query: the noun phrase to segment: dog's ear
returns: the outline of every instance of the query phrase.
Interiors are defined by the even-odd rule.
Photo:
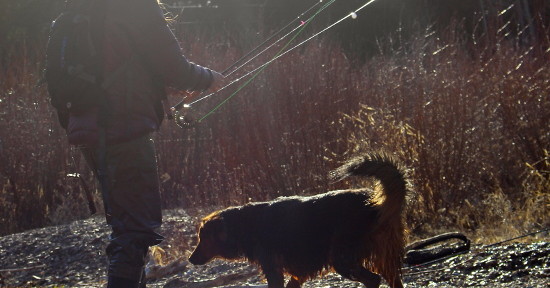
[[[227,226],[223,217],[219,216],[217,216],[217,217],[209,219],[208,221],[203,224],[203,227],[205,234],[210,235],[210,237],[212,237],[216,240],[221,242],[225,242],[227,240],[228,236],[227,230]]]
[[[221,217],[217,219],[216,220],[216,235],[217,239],[223,242],[227,241],[228,237],[227,228],[227,226],[223,218]]]

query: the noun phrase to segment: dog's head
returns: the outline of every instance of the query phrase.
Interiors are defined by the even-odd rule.
[[[221,216],[219,212],[215,212],[203,219],[199,229],[199,242],[189,259],[190,262],[195,265],[201,265],[205,264],[214,258],[218,257],[230,259],[234,251],[228,246],[228,237],[226,224],[223,217]]]

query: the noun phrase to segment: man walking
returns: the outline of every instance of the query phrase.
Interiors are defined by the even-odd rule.
[[[221,74],[188,61],[183,55],[175,37],[169,28],[157,0],[67,0],[67,10],[84,5],[90,5],[101,12],[96,22],[100,25],[95,37],[99,40],[101,57],[100,72],[104,90],[97,104],[83,109],[69,108],[65,114],[60,113],[60,119],[67,131],[69,142],[80,147],[90,167],[94,170],[101,185],[107,221],[113,230],[106,251],[109,259],[108,270],[108,288],[117,288],[145,287],[144,272],[145,258],[149,247],[160,243],[164,239],[157,232],[162,222],[157,166],[151,133],[158,129],[164,117],[162,103],[166,98],[165,89],[169,87],[190,92],[206,90],[213,92],[221,87],[224,78]]]

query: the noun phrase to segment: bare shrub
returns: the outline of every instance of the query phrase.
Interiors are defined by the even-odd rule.
[[[467,42],[458,25],[448,29],[444,37],[428,30],[411,44],[398,49],[381,47],[382,54],[355,68],[339,46],[321,38],[281,58],[217,111],[193,128],[182,131],[172,123],[165,123],[155,138],[157,146],[162,195],[165,208],[233,205],[270,199],[285,195],[309,195],[340,187],[339,183],[328,183],[325,176],[340,161],[363,150],[385,150],[395,154],[410,167],[416,194],[407,218],[414,232],[423,232],[452,227],[474,231],[493,224],[483,216],[486,210],[503,211],[502,217],[518,231],[547,225],[549,136],[547,129],[550,117],[549,50],[498,34],[486,41]],[[89,184],[94,179],[77,153],[69,153],[64,133],[57,123],[43,87],[37,87],[43,55],[23,45],[13,48],[14,53],[0,70],[0,129],[1,133],[0,194],[2,234],[82,217],[83,193],[79,183],[65,177],[70,173],[82,173]],[[222,70],[243,53],[232,41],[216,39],[216,45],[204,45],[213,39],[198,35],[202,41],[185,41],[184,52],[196,62]],[[238,89],[236,85],[192,107],[206,113]],[[251,64],[251,68],[272,58],[267,54]]]
[[[548,52],[537,54],[531,46],[522,47],[517,41],[500,38],[495,45],[475,47],[470,51],[464,49],[463,42],[451,34],[446,39],[436,38],[433,33],[426,33],[426,38],[419,37],[410,49],[397,51],[390,59],[381,57],[368,63],[372,70],[365,72],[375,76],[366,78],[371,95],[359,111],[345,116],[342,130],[350,132],[345,141],[351,151],[369,150],[382,148],[400,156],[413,170],[417,201],[410,212],[412,228],[419,231],[436,230],[440,227],[453,227],[469,230],[476,235],[490,239],[519,234],[546,225],[548,220],[541,211],[548,209],[542,204],[548,197],[548,166],[548,125],[550,102],[544,99],[550,90],[547,79],[550,72],[548,68]]]

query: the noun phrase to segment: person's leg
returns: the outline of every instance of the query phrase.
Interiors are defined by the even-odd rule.
[[[111,241],[107,248],[107,254],[109,258],[108,276],[109,280],[108,288],[123,287],[138,287],[141,280],[148,247],[159,244],[164,238],[156,233],[162,222],[158,176],[154,145],[150,137],[146,136],[127,142],[107,147],[106,164],[108,172],[109,183],[107,191],[103,193],[105,203],[109,208],[110,213],[106,216],[108,224],[112,227]],[[94,159],[98,160],[97,153]]]
[[[136,282],[132,279],[123,278],[114,276],[110,276],[109,275],[108,280],[107,288],[126,288],[124,287],[133,288],[141,288],[138,282]]]

